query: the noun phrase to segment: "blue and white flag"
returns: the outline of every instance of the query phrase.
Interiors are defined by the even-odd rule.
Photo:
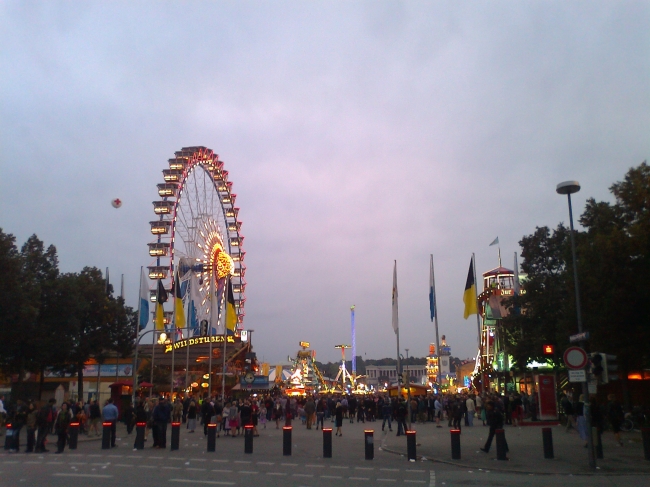
[[[147,277],[144,272],[144,268],[141,268],[140,288],[139,295],[139,330],[141,331],[145,329],[148,324],[149,320],[149,304],[150,294],[149,289],[147,283]]]
[[[202,298],[199,289],[200,285],[198,279],[193,273],[189,281],[190,290],[189,296],[190,298],[188,303],[190,311],[189,313],[190,317],[189,322],[187,325],[191,330],[191,336],[196,336],[200,335],[200,322],[203,317],[200,312],[202,303]]]

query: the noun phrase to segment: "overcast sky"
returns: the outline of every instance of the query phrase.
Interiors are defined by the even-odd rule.
[[[587,197],[611,200],[608,187],[650,154],[650,4],[646,1],[475,1],[393,1],[43,2],[6,0],[0,3],[0,226],[23,242],[33,233],[57,247],[62,271],[79,271],[84,266],[109,267],[114,285],[124,273],[128,303],[136,307],[140,266],[151,265],[146,243],[154,241],[149,225],[166,161],[183,146],[204,145],[219,154],[233,182],[245,235],[247,295],[245,327],[255,329],[253,340],[258,356],[274,364],[297,352],[299,340],[310,341],[321,361],[338,359],[336,344],[350,342],[350,305],[356,304],[357,354],[371,359],[397,355],[391,323],[392,261],[397,260],[402,348],[422,357],[435,337],[428,309],[429,254],[435,257],[440,334],[446,334],[454,356],[464,358],[476,355],[476,319],[463,320],[462,295],[471,255],[475,251],[479,274],[497,265],[497,249],[488,245],[499,236],[504,265],[511,268],[519,240],[537,227],[569,221],[566,200],[555,193],[556,183],[575,178],[583,187],[573,200],[579,214]],[[109,204],[117,196],[125,202],[118,211]]]

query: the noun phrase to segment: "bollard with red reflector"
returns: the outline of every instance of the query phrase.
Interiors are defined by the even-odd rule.
[[[103,422],[102,424],[103,428],[102,441],[102,449],[110,449],[111,447],[111,431],[112,423],[110,422]]]
[[[140,450],[144,449],[144,439],[146,426],[146,422],[136,422],[136,437],[134,447],[135,449]]]
[[[12,423],[6,423],[6,430],[5,435],[6,433],[5,439],[4,450],[8,450],[12,449],[13,435]]]
[[[283,456],[291,456],[292,452],[292,426],[283,426]]]
[[[365,460],[374,460],[374,430],[364,430],[365,455]]]
[[[217,424],[211,423],[207,425],[207,452],[215,452],[216,446],[216,432]]]
[[[457,460],[461,459],[461,449],[460,438],[461,430],[450,430],[451,438],[451,447],[452,459]]]
[[[253,454],[253,425],[245,425],[244,428],[244,453],[249,454]]]
[[[323,458],[332,458],[332,428],[322,428],[323,436]]]
[[[407,444],[407,457],[409,461],[416,461],[416,430],[406,430]]]
[[[71,422],[69,425],[69,437],[68,444],[70,450],[77,450],[78,437],[80,422]]]
[[[171,431],[171,451],[174,451],[179,449],[180,431],[180,422],[172,422],[171,425],[172,426]]]
[[[497,460],[508,460],[507,455],[507,450],[505,436],[505,431],[502,429],[496,429],[495,432],[496,444],[497,456]]]

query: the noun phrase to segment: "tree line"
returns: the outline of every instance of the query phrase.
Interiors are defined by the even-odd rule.
[[[620,376],[625,380],[629,371],[650,367],[650,314],[647,306],[650,301],[650,169],[645,162],[626,173],[624,179],[609,187],[614,199],[613,203],[588,199],[584,211],[578,220],[583,229],[575,231],[578,276],[584,330],[590,333],[587,352],[615,354],[621,371]],[[521,268],[527,276],[523,286],[526,293],[506,301],[511,313],[502,322],[508,353],[514,356],[514,367],[522,371],[531,360],[543,361],[547,359],[542,350],[544,344],[554,344],[556,351],[555,363],[559,364],[564,350],[570,345],[569,336],[577,333],[576,304],[569,228],[561,223],[555,228],[537,227],[531,235],[524,236],[520,242],[522,259]]]
[[[110,356],[128,356],[132,353],[138,314],[125,304],[122,297],[114,296],[112,287],[99,269],[85,266],[80,272],[60,273],[56,246],[47,246],[34,234],[18,249],[15,236],[0,229],[0,298],[0,370],[4,375],[17,375],[16,399],[25,398],[24,378],[27,372],[40,374],[39,396],[42,389],[44,372],[48,369],[76,374],[78,382],[78,397],[83,397],[83,372],[85,362],[93,357],[101,364]]]

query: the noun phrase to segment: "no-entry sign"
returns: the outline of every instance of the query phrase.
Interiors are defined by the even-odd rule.
[[[588,359],[586,352],[582,348],[578,347],[570,347],[564,352],[563,359],[565,364],[568,369],[578,370],[582,369],[586,366]]]

